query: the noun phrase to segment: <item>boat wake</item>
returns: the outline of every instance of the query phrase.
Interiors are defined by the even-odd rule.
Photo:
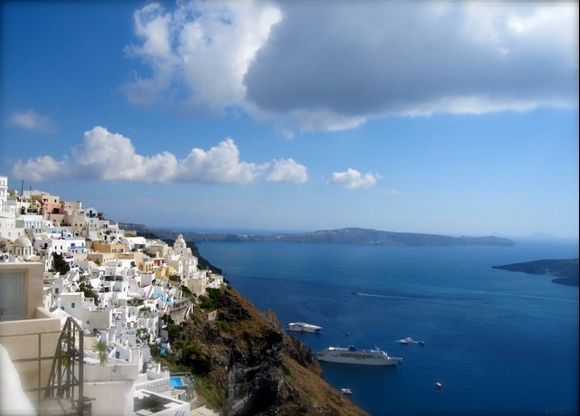
[[[465,295],[450,295],[434,297],[430,296],[415,295],[411,296],[399,295],[387,295],[353,291],[352,294],[358,296],[389,299],[410,300],[414,300],[425,301],[433,299],[440,299],[444,298],[452,300],[466,300],[466,295],[470,294],[475,296],[482,295],[500,296],[525,299],[530,299],[555,302],[578,303],[577,299],[558,298],[543,296],[530,295],[515,293],[496,292],[481,290],[465,290]]]
[[[361,296],[369,297],[382,298],[402,299],[407,299],[411,297],[405,296],[385,295],[380,294],[376,294],[361,292],[353,292],[354,295]]]

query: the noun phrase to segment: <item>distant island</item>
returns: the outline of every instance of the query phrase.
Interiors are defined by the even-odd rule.
[[[355,228],[347,228],[297,233],[247,234],[209,233],[189,232],[152,228],[139,224],[119,224],[122,228],[135,230],[142,234],[153,233],[161,238],[174,239],[177,234],[181,233],[187,241],[204,242],[272,242],[344,244],[394,246],[513,246],[515,242],[506,238],[492,236],[478,237],[461,236],[457,237],[434,234],[412,233],[385,231],[373,229]]]
[[[555,283],[573,286],[579,286],[579,265],[578,258],[575,259],[549,259],[526,262],[510,264],[498,266],[493,266],[493,268],[539,275],[546,275],[559,276],[551,281]]]

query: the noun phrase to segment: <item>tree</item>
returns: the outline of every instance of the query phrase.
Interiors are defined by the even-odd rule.
[[[70,268],[63,255],[61,254],[53,253],[53,269],[59,273],[61,275],[65,275],[70,269]]]
[[[79,284],[79,290],[84,293],[85,298],[92,298],[95,305],[97,305],[98,299],[97,297],[92,290],[90,284],[88,285],[83,281],[82,280]]]

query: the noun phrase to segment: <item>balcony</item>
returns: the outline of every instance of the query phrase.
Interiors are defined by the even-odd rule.
[[[0,322],[0,342],[5,349],[20,379],[22,391],[26,394],[38,414],[47,415],[85,415],[90,414],[90,406],[83,396],[83,370],[80,364],[83,348],[83,335],[81,329],[72,318],[68,318],[61,330],[61,318],[56,318],[43,308],[37,308],[35,316],[25,320]]]

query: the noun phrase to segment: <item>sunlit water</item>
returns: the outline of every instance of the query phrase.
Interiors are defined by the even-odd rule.
[[[273,309],[281,322],[304,321],[323,326],[322,334],[294,335],[316,351],[332,345],[339,346],[355,345],[360,348],[381,347],[391,355],[403,357],[405,362],[397,368],[370,368],[323,363],[324,378],[337,388],[348,387],[353,391],[352,400],[373,415],[523,414],[575,414],[578,407],[578,288],[552,283],[550,276],[538,276],[492,269],[493,265],[548,258],[578,257],[578,246],[574,244],[519,244],[514,247],[400,247],[267,243],[204,243],[200,245],[201,254],[223,270],[227,279],[262,310]],[[425,345],[401,345],[394,341],[407,337],[425,341]],[[434,388],[437,381],[443,383],[443,390]]]

